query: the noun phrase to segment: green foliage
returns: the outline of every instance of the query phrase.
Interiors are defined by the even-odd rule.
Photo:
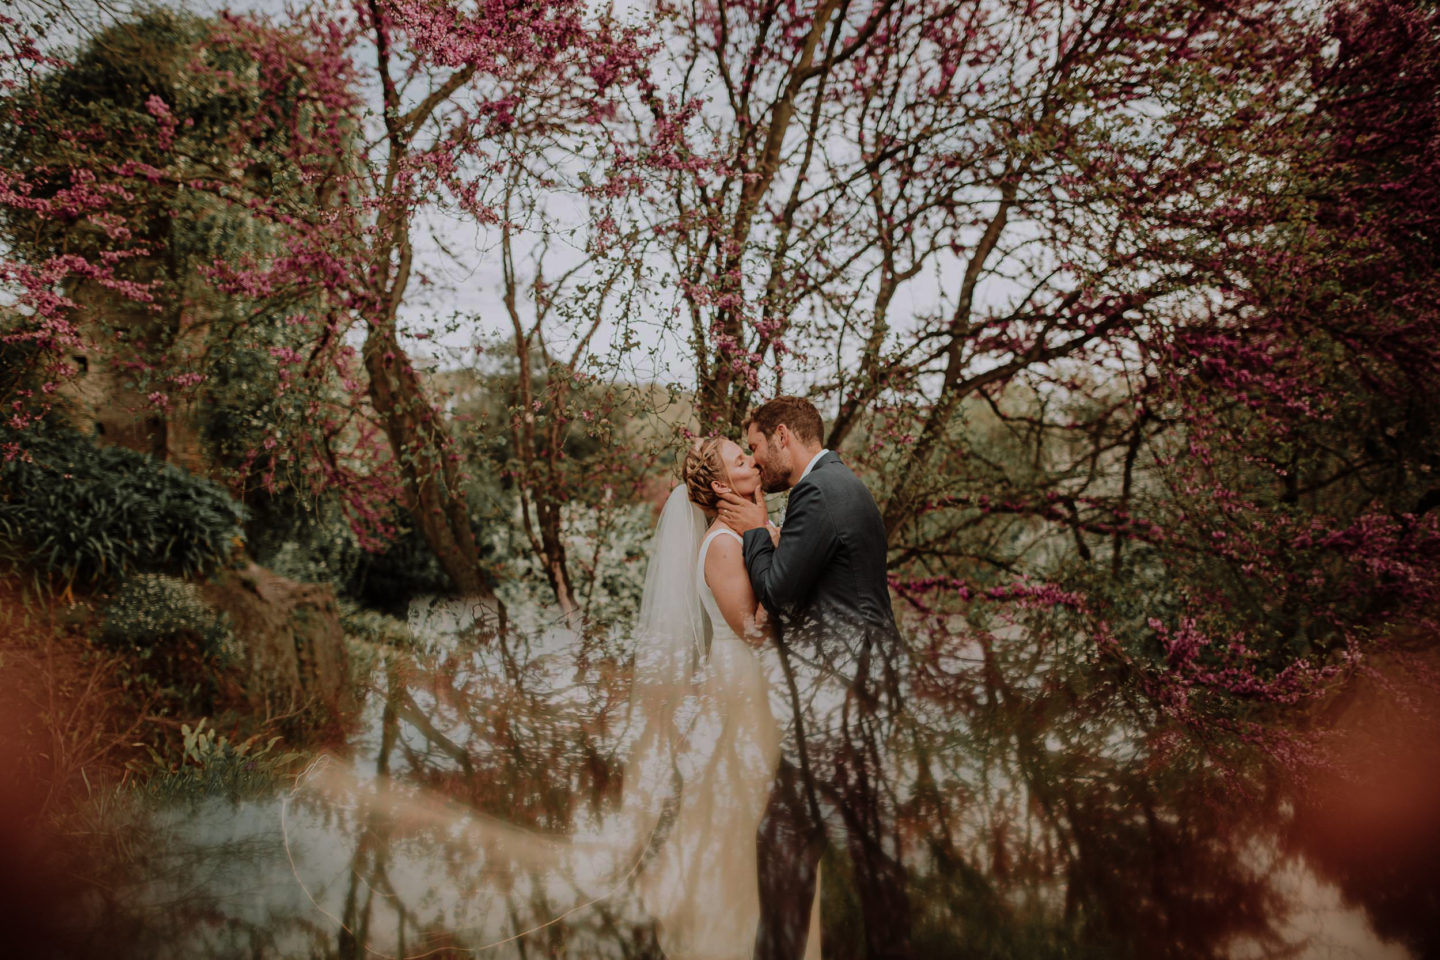
[[[20,444],[27,455],[0,464],[0,569],[31,572],[38,588],[57,583],[101,585],[140,571],[197,577],[215,569],[232,554],[241,537],[243,510],[216,484],[129,449],[97,445],[80,434],[52,429],[0,437]]]
[[[339,603],[341,623],[350,660],[352,681],[358,689],[365,690],[372,686],[377,668],[397,653],[403,655],[416,653],[423,645],[405,621],[389,615],[364,608],[343,598]]]
[[[351,602],[340,601],[340,620],[343,631],[348,640],[379,646],[406,649],[414,646],[414,639],[406,623],[400,619],[359,606]]]
[[[400,504],[393,504],[388,512],[397,522],[387,541],[377,549],[365,550],[337,499],[324,495],[311,502],[289,489],[282,489],[272,496],[259,496],[247,513],[246,538],[248,552],[259,564],[280,575],[296,581],[332,584],[340,595],[352,598],[364,606],[402,617],[410,601],[418,595],[449,594],[454,589],[433,551]],[[495,555],[495,544],[488,541],[484,532],[494,526],[493,518],[472,512],[473,524],[483,557]]]
[[[147,745],[147,760],[131,762],[130,768],[145,792],[158,800],[197,799],[222,796],[234,801],[269,796],[304,755],[286,750],[281,737],[256,735],[243,739],[234,739],[217,731],[213,724],[207,727],[207,718],[200,718],[193,727],[182,723],[178,759],[172,759]]]
[[[248,506],[246,529],[247,551],[259,564],[281,576],[302,582],[331,583],[344,590],[354,579],[359,568],[366,562],[365,552],[336,498],[323,496],[312,503],[288,488],[269,496],[257,495]]]
[[[224,668],[237,658],[237,649],[228,616],[207,606],[194,584],[164,575],[142,574],[126,580],[108,607],[97,641],[125,655],[124,680],[126,686],[154,700],[153,710],[182,714],[215,709],[222,693]]]
[[[650,541],[654,531],[654,509],[649,503],[626,503],[595,507],[567,503],[561,512],[565,543],[574,576],[577,603],[586,622],[600,634],[613,629],[628,630],[638,612],[644,586]],[[543,566],[527,542],[516,518],[511,524],[489,524],[484,531],[485,552],[502,572],[496,591],[519,625],[528,624],[531,614],[546,623],[558,615],[555,596],[546,579]]]
[[[238,45],[224,42],[218,22],[178,10],[156,8],[102,30],[67,58],[66,66],[9,95],[13,119],[0,125],[0,166],[23,174],[48,197],[88,175],[115,176],[107,163],[138,160],[181,176],[200,177],[239,168],[248,184],[264,191],[304,199],[310,195],[295,164],[284,161],[286,127],[267,127],[250,137],[246,155],[234,156],[236,126],[262,108],[255,59]],[[268,241],[255,222],[215,205],[200,191],[179,187],[166,177],[149,186],[139,178],[126,182],[132,188],[110,208],[124,217],[130,236],[104,231],[96,225],[37,219],[24,204],[0,209],[0,231],[28,257],[128,244],[132,239],[164,245],[170,257],[142,263],[140,273],[183,271],[191,256],[204,263]],[[300,111],[305,93],[297,77],[289,90],[290,99],[273,105],[278,110]],[[158,117],[156,101],[165,108]]]
[[[102,218],[39,216],[26,203],[0,206],[0,235],[17,257],[33,264],[60,253],[98,260],[118,255],[117,277],[147,284],[153,301],[142,305],[120,292],[87,282],[66,290],[92,359],[134,397],[159,396],[176,403],[165,416],[198,434],[209,463],[245,503],[255,491],[317,486],[317,477],[305,472],[317,450],[339,460],[350,437],[324,416],[344,419],[350,398],[329,379],[334,357],[325,357],[322,377],[289,377],[277,357],[309,353],[323,304],[287,284],[267,293],[243,292],[210,275],[218,263],[235,270],[262,269],[284,250],[292,217],[326,205],[322,192],[333,189],[328,170],[302,170],[291,156],[297,131],[308,128],[315,109],[302,68],[266,70],[223,18],[205,18],[178,9],[152,8],[102,29],[64,57],[65,67],[44,73],[0,98],[0,170],[24,183],[30,195],[47,199],[79,184],[108,198]],[[340,167],[354,159],[340,152],[325,161]],[[4,358],[0,356],[0,391],[5,390]],[[270,123],[270,112],[294,122]]]
[[[117,649],[138,651],[146,657],[153,651],[165,651],[183,640],[194,641],[205,658],[229,659],[233,654],[233,638],[227,616],[206,605],[194,584],[165,575],[143,574],[127,579],[106,610],[106,617],[99,636],[103,643]]]
[[[42,392],[49,366],[47,354],[34,335],[38,332],[40,321],[30,317],[16,316],[0,311],[0,398],[7,400],[44,396],[47,403],[53,403],[60,397]],[[14,408],[17,412],[22,408]]]

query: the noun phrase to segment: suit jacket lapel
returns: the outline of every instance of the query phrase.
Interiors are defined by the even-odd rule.
[[[841,463],[840,459],[834,451],[827,451],[816,463],[809,473],[801,482],[808,480],[817,472],[823,468],[833,463]]]

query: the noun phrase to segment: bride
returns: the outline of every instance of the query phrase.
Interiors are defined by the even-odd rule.
[[[770,705],[769,626],[764,608],[757,603],[743,559],[741,534],[718,519],[717,507],[723,490],[763,503],[758,468],[734,441],[718,437],[694,442],[682,462],[682,484],[672,492],[660,516],[650,556],[637,633],[636,686],[631,703],[646,713],[645,734],[626,774],[636,786],[621,807],[644,807],[657,778],[645,772],[670,761],[675,814],[671,827],[639,882],[641,901],[656,922],[660,947],[669,960],[752,957],[759,914],[756,838],[778,762],[780,732]],[[804,960],[820,958],[818,880]]]
[[[671,826],[639,881],[641,901],[655,920],[660,946],[668,958],[747,958],[752,955],[759,912],[755,838],[779,757],[779,730],[769,704],[769,687],[758,651],[770,637],[765,610],[757,603],[743,562],[741,534],[716,519],[720,492],[727,488],[746,498],[760,498],[759,470],[734,441],[717,437],[693,443],[682,463],[683,484],[674,489],[661,513],[653,543],[637,631],[636,690],[631,702],[647,713],[646,732],[626,777],[639,773],[635,789],[642,795],[655,787],[655,766],[670,766],[675,811]],[[638,802],[632,794],[622,806]]]

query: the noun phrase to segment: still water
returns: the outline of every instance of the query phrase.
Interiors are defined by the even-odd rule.
[[[660,957],[666,935],[655,906],[666,893],[657,859],[677,815],[660,780],[642,789],[634,781],[645,728],[633,692],[633,652],[622,636],[580,638],[564,628],[532,626],[507,646],[475,643],[463,606],[424,602],[412,608],[413,648],[370,651],[368,694],[348,744],[307,760],[303,774],[256,788],[235,782],[105,811],[93,836],[96,861],[114,865],[74,906],[75,954],[143,957]],[[1392,685],[1361,691],[1334,709],[1310,742],[1329,759],[1306,767],[1309,779],[1270,776],[1252,754],[1198,742],[1133,700],[1122,683],[1079,651],[1034,651],[997,633],[963,655],[907,680],[902,719],[888,736],[885,794],[904,849],[916,957],[1072,957],[1395,958],[1433,956],[1437,790],[1433,776],[1437,737],[1406,738],[1419,719],[1393,720]],[[823,859],[824,888],[813,917],[826,958],[862,955],[853,863],[834,847]],[[716,897],[699,919],[725,926],[731,901]],[[711,800],[717,823],[726,818],[724,789]]]

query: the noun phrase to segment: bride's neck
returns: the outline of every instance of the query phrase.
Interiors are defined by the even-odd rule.
[[[739,535],[741,532],[728,524],[720,520],[717,514],[711,518],[707,526],[707,532],[719,529],[727,529]]]

